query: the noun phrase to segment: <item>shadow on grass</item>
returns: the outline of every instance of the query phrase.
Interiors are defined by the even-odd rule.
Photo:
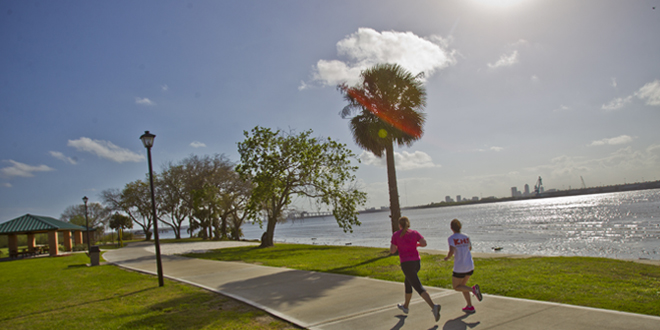
[[[71,264],[73,265],[68,265],[67,268],[80,268],[87,267],[87,264]]]
[[[127,297],[151,290],[158,289],[155,287],[153,287],[132,292],[121,295],[115,295],[105,298],[87,301],[75,304],[67,305],[61,307],[44,310],[27,314],[22,314],[15,317],[11,317],[2,319],[0,321],[5,321],[30,317],[68,309],[91,304],[94,303],[109,301],[115,299]]]
[[[266,314],[255,308],[223,296],[204,292],[191,294],[167,300],[145,307],[146,310],[141,310],[117,316],[113,316],[113,320],[124,318],[133,319],[122,324],[119,328],[133,329],[146,327],[156,329],[199,329],[208,327],[225,329],[258,327],[255,323],[255,313]],[[199,308],[200,304],[204,308]]]
[[[326,270],[329,272],[338,273],[351,273],[349,272],[345,272],[348,270],[357,267],[369,264],[390,257],[390,255],[385,255],[379,257],[373,258],[353,265],[349,265],[341,267]]]

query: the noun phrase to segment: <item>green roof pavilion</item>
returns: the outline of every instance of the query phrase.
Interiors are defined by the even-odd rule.
[[[0,224],[0,235],[8,235],[10,257],[15,257],[19,254],[33,254],[36,252],[35,245],[35,234],[42,233],[48,233],[49,249],[50,256],[58,256],[58,232],[62,232],[64,239],[63,245],[67,251],[72,251],[71,233],[73,233],[73,238],[76,244],[83,244],[82,232],[88,229],[85,227],[61,221],[51,217],[41,216],[27,214],[25,215]],[[28,247],[27,251],[18,252],[18,244],[17,235],[27,235],[27,239]]]

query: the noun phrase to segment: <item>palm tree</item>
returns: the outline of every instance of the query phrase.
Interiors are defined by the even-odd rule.
[[[413,142],[421,138],[425,119],[426,92],[422,82],[423,72],[415,76],[396,64],[379,64],[366,70],[361,73],[361,81],[355,87],[350,87],[344,84],[338,86],[348,104],[341,112],[342,119],[353,116],[350,121],[350,126],[355,142],[362,148],[371,152],[378,157],[382,157],[385,151],[387,165],[392,231],[398,231],[398,220],[401,215],[396,177],[393,147],[395,142],[400,146],[411,146]]]

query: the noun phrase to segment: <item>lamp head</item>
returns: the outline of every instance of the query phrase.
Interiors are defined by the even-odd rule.
[[[85,196],[81,199],[83,200],[85,204],[88,202],[88,198]]]
[[[146,148],[150,148],[153,146],[155,135],[150,133],[148,132],[150,131],[145,131],[145,132],[140,138],[142,141],[145,147]]]

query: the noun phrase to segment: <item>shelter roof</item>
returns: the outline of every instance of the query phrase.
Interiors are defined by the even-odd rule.
[[[80,231],[86,231],[85,227],[80,226],[55,219],[51,217],[41,216],[26,214],[26,215],[13,219],[4,223],[0,224],[0,234],[11,234],[36,232],[59,231],[73,230]]]

